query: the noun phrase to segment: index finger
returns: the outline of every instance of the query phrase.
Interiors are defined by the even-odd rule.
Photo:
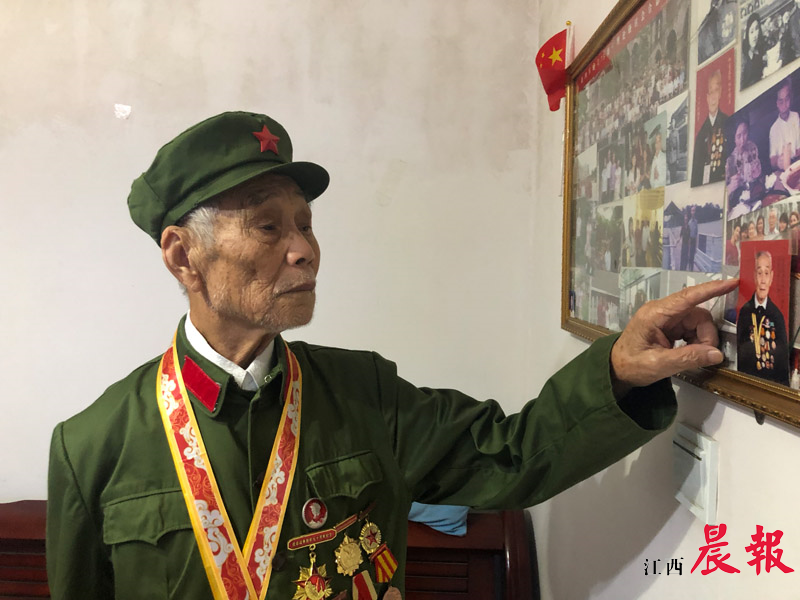
[[[683,289],[656,302],[658,306],[655,318],[657,326],[662,326],[669,320],[675,316],[686,312],[701,303],[712,298],[726,294],[737,288],[739,281],[737,279],[711,281]]]

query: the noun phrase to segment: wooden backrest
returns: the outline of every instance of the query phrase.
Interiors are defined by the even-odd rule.
[[[409,522],[406,572],[406,600],[533,600],[539,598],[538,572],[532,526],[527,510],[474,513],[468,515],[467,536],[459,537],[443,534],[419,523]]]
[[[0,505],[0,600],[24,598],[50,598],[47,578],[45,556],[45,525],[46,501],[20,501]]]

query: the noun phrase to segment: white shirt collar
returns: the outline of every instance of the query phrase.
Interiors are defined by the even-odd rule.
[[[718,110],[713,116],[709,114],[708,117],[709,120],[711,125],[714,126],[718,114]]]
[[[768,295],[761,304],[758,300],[757,295],[754,294],[754,303],[756,308],[760,307],[766,310],[766,306],[768,301]]]
[[[248,367],[244,369],[215,351],[191,321],[190,312],[187,312],[185,323],[185,331],[188,342],[201,356],[218,366],[233,377],[238,386],[245,391],[256,391],[269,373],[274,363],[274,338],[269,344],[251,363]]]

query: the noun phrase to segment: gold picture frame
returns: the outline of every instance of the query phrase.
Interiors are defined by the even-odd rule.
[[[588,245],[577,248],[579,235],[576,230],[580,221],[579,196],[576,192],[576,175],[578,156],[585,148],[579,148],[577,140],[581,126],[578,101],[582,83],[593,80],[593,72],[605,62],[613,71],[613,47],[625,46],[625,40],[621,36],[627,32],[629,41],[635,39],[637,26],[647,26],[647,9],[683,1],[691,7],[693,2],[685,0],[620,0],[567,69],[565,135],[564,140],[562,287],[561,323],[563,329],[584,339],[592,341],[617,329],[598,324],[583,318],[577,309],[576,280],[581,278],[575,257],[603,251]],[[800,428],[800,392],[792,388],[738,372],[730,368],[720,367],[681,373],[677,377],[734,403]],[[690,71],[687,59],[685,67],[686,90],[690,108],[694,100],[694,81],[688,81]],[[687,47],[685,51],[688,58],[693,34],[684,29]],[[734,46],[738,52],[738,36],[735,35]],[[722,245],[727,240],[723,228]],[[595,162],[595,170],[599,172],[600,166]],[[687,26],[692,20],[687,15]],[[689,159],[688,147],[685,153]],[[583,102],[591,103],[584,97]]]

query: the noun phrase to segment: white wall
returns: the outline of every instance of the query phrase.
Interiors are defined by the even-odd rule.
[[[47,449],[53,425],[91,403],[109,384],[166,348],[186,302],[162,265],[159,248],[130,222],[125,203],[131,181],[148,166],[159,146],[196,121],[227,109],[266,111],[291,132],[297,157],[325,164],[333,178],[328,192],[315,203],[315,227],[323,249],[317,314],[310,328],[289,334],[319,343],[376,349],[397,361],[402,374],[422,385],[456,385],[477,395],[519,400],[530,394],[534,375],[528,364],[534,260],[531,233],[535,147],[532,112],[539,97],[529,58],[535,50],[535,8],[524,0],[493,6],[479,0],[448,0],[383,3],[355,0],[199,2],[119,2],[96,0],[48,3],[11,0],[0,3],[0,196],[2,200],[0,281],[4,281],[1,372],[7,410],[0,427],[0,501],[45,495]],[[115,102],[133,106],[130,120],[114,118]]]
[[[0,182],[3,303],[0,313],[0,372],[5,390],[4,417],[0,422],[0,501],[44,496],[49,435],[54,424],[86,406],[109,384],[166,347],[185,303],[160,263],[158,248],[130,223],[125,203],[130,183],[148,165],[158,147],[188,125],[219,111],[243,108],[267,112],[289,128],[299,158],[318,161],[329,169],[334,183],[315,206],[315,225],[323,250],[317,317],[309,327],[291,334],[317,343],[376,349],[398,362],[401,374],[421,385],[456,386],[479,397],[497,397],[510,412],[536,393],[547,375],[586,346],[559,329],[561,221],[560,156],[563,113],[548,112],[532,60],[539,43],[572,18],[580,47],[610,8],[613,2],[566,2],[448,0],[383,3],[354,0],[199,2],[7,1],[0,4]],[[545,598],[715,598],[786,597],[783,586],[793,576],[749,574],[742,548],[734,551],[742,576],[687,575],[703,539],[701,527],[670,497],[670,437],[665,434],[629,459],[534,510]],[[721,440],[720,520],[729,526],[728,540],[741,548],[757,524],[784,531],[784,561],[800,570],[800,532],[793,500],[799,490],[790,473],[800,446],[796,432],[770,421],[758,428],[751,415],[685,385],[680,391],[681,417]],[[643,559],[684,557],[684,576],[644,577]],[[113,103],[131,104],[134,112],[128,121],[114,119]]]

